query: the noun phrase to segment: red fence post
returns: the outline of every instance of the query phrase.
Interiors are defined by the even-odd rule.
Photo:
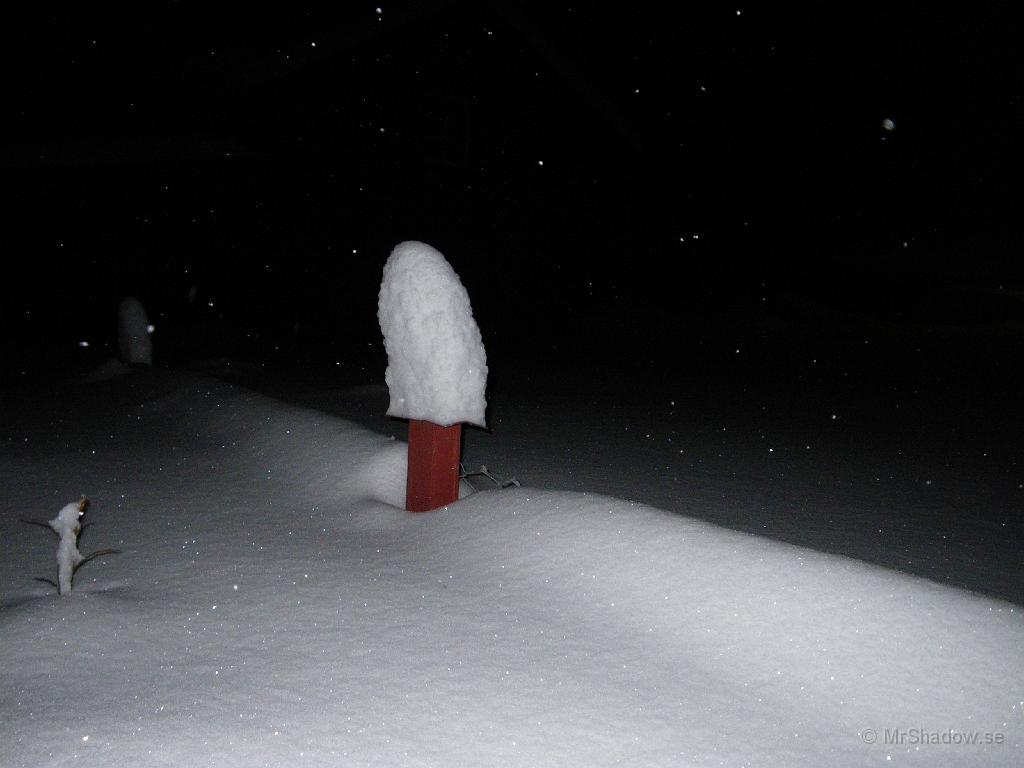
[[[461,423],[446,427],[427,421],[409,420],[409,431],[407,489],[406,509],[412,512],[425,512],[445,506],[457,500],[459,491],[459,467],[461,447]]]

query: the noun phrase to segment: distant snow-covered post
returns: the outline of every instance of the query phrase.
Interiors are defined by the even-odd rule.
[[[153,329],[142,305],[135,297],[126,297],[120,304],[118,309],[119,341],[119,347],[123,361],[130,365],[152,365],[152,342],[149,336]]]
[[[389,359],[385,377],[391,398],[387,415],[410,419],[406,505],[407,511],[427,511],[446,505],[458,499],[461,423],[485,426],[486,356],[479,328],[474,320],[468,294],[452,267],[437,250],[422,242],[406,241],[395,247],[385,265],[379,297],[378,316]]]

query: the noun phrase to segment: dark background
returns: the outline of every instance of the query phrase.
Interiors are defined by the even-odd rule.
[[[5,181],[3,375],[67,365],[87,367],[116,352],[116,303],[128,293],[139,297],[151,315],[158,364],[219,355],[310,371],[353,360],[383,376],[383,352],[375,314],[381,267],[400,240],[422,239],[444,252],[468,288],[496,371],[503,351],[583,350],[596,365],[686,338],[720,339],[724,349],[779,326],[849,334],[846,317],[898,332],[1017,325],[1021,315],[1020,138],[1023,78],[1018,31],[1007,14],[977,3],[943,10],[933,4],[819,6],[816,10],[706,3],[629,5],[438,1],[235,7],[189,2],[51,6],[7,16],[4,33],[2,174]]]

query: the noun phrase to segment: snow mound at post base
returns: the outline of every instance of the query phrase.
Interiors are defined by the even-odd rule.
[[[378,315],[388,357],[388,365],[385,377],[391,396],[388,416],[423,420],[446,426],[461,422],[485,426],[485,390],[487,374],[486,356],[479,329],[473,317],[469,297],[457,274],[437,250],[421,242],[407,240],[395,247],[385,265],[379,297]]]

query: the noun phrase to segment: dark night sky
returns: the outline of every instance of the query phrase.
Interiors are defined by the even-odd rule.
[[[422,238],[444,251],[469,288],[482,328],[544,328],[567,316],[627,317],[646,310],[674,316],[733,307],[765,291],[797,290],[870,305],[872,292],[945,281],[1020,282],[1019,138],[1024,78],[1014,24],[991,7],[819,6],[816,11],[683,3],[671,17],[660,6],[438,1],[288,6],[265,12],[182,2],[38,9],[6,21],[4,139],[0,159],[8,192],[5,254],[22,272],[9,283],[4,310],[6,368],[53,344],[76,355],[81,339],[110,340],[115,303],[128,292],[140,297],[163,332],[165,346],[259,356],[272,347],[377,342],[375,304],[381,266],[394,243]]]

